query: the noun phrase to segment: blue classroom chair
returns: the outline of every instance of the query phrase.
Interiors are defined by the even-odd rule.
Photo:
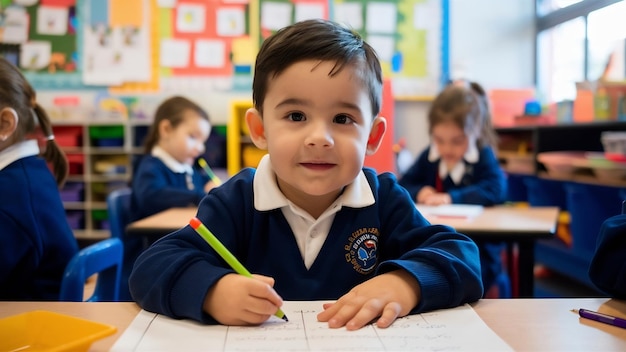
[[[132,190],[129,188],[123,188],[112,191],[106,198],[109,223],[110,225],[111,237],[120,239],[124,245],[124,256],[122,268],[122,279],[120,285],[120,301],[132,301],[128,285],[128,279],[138,253],[143,249],[143,241],[140,237],[134,238],[129,238],[126,234],[125,228],[130,222],[130,210]]]
[[[59,301],[68,301],[81,302],[84,298],[84,289],[86,280],[94,274],[98,274],[93,295],[85,301],[91,302],[106,301],[118,301],[119,297],[119,291],[123,258],[123,245],[121,240],[117,238],[111,238],[97,242],[82,249],[73,257],[66,267],[62,280]]]

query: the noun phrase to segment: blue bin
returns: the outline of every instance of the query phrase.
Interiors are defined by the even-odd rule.
[[[540,178],[532,176],[525,176],[523,181],[527,189],[528,201],[531,206],[557,206],[564,211],[568,209],[566,194],[564,186],[566,182]]]
[[[614,187],[574,183],[569,183],[565,186],[567,194],[567,200],[571,218],[570,227],[572,235],[572,248],[573,252],[585,258],[591,258],[595,250],[598,233],[603,222],[610,217],[621,213],[622,201],[625,190]]]
[[[528,190],[524,180],[529,176],[525,175],[513,174],[507,174],[507,201],[514,202],[528,202]]]

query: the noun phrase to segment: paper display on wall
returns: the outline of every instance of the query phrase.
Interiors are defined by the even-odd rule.
[[[115,1],[110,2],[103,15],[103,7],[99,0],[86,0],[85,5],[85,11],[90,14],[83,25],[83,83],[90,85],[102,85],[113,86],[120,85],[126,82],[145,82],[150,80],[152,74],[151,53],[149,33],[150,14],[149,10],[149,0],[135,0],[124,2]],[[127,12],[125,6],[131,6],[144,10]],[[141,22],[141,26],[136,25]]]

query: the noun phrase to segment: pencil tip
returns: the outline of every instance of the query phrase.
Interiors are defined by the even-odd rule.
[[[289,321],[286,315],[285,314],[282,318],[284,321],[288,322]]]

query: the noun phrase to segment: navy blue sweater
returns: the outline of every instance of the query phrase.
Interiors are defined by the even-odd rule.
[[[459,184],[455,184],[449,176],[442,180],[444,192],[448,192],[454,204],[474,204],[489,206],[504,203],[507,192],[507,185],[505,177],[492,149],[484,146],[480,151],[478,162],[474,163],[466,163],[466,171]],[[433,162],[428,160],[430,147],[423,151],[412,166],[401,178],[399,183],[408,190],[413,200],[416,200],[416,196],[423,187],[428,186],[435,187],[437,174],[439,169],[439,161]],[[497,276],[502,270],[501,256],[502,244],[486,241],[476,241],[480,250],[483,282],[486,291],[494,284]]]
[[[67,264],[78,251],[78,246],[72,231],[67,222],[65,212],[56,183],[44,160],[36,156],[30,156],[15,161],[0,171],[0,300],[58,300],[62,276]]]
[[[173,207],[179,207],[194,206],[198,205],[206,193],[204,189],[205,184],[209,181],[209,177],[205,173],[199,169],[195,169],[192,177],[194,189],[190,191],[187,186],[186,174],[182,173],[175,173],[170,169],[159,159],[150,155],[144,155],[138,163],[132,179],[131,216],[132,221],[138,220]]]
[[[470,239],[448,227],[439,225],[432,226],[417,211],[412,200],[391,174],[376,175],[373,170],[366,169],[365,173],[375,198],[375,204],[359,209],[344,207],[336,214],[333,224],[317,258],[307,271],[297,245],[294,235],[280,209],[262,212],[255,210],[253,202],[254,169],[244,169],[220,187],[211,191],[200,204],[197,216],[251,272],[273,277],[276,281],[274,288],[286,300],[336,300],[356,285],[376,275],[401,268],[411,273],[420,284],[422,297],[414,312],[418,312],[454,306],[478,300],[483,294],[477,246]],[[131,295],[143,309],[176,318],[188,318],[203,322],[215,322],[202,309],[207,292],[223,276],[233,271],[189,225],[156,242],[138,258],[130,278]]]
[[[454,183],[450,177],[446,177],[442,182],[444,191],[448,193],[455,204],[475,204],[487,206],[504,203],[507,191],[506,179],[491,147],[483,147],[480,151],[478,163],[466,163],[466,171],[458,185]],[[430,151],[430,147],[423,151],[410,168],[400,179],[399,183],[408,190],[414,200],[421,189],[426,186],[435,187],[437,174],[439,169],[439,161],[432,162],[427,159]]]
[[[602,224],[597,241],[597,247],[592,259],[589,270],[589,276],[591,280],[599,289],[615,298],[626,299],[626,214],[621,214],[609,218]]]

